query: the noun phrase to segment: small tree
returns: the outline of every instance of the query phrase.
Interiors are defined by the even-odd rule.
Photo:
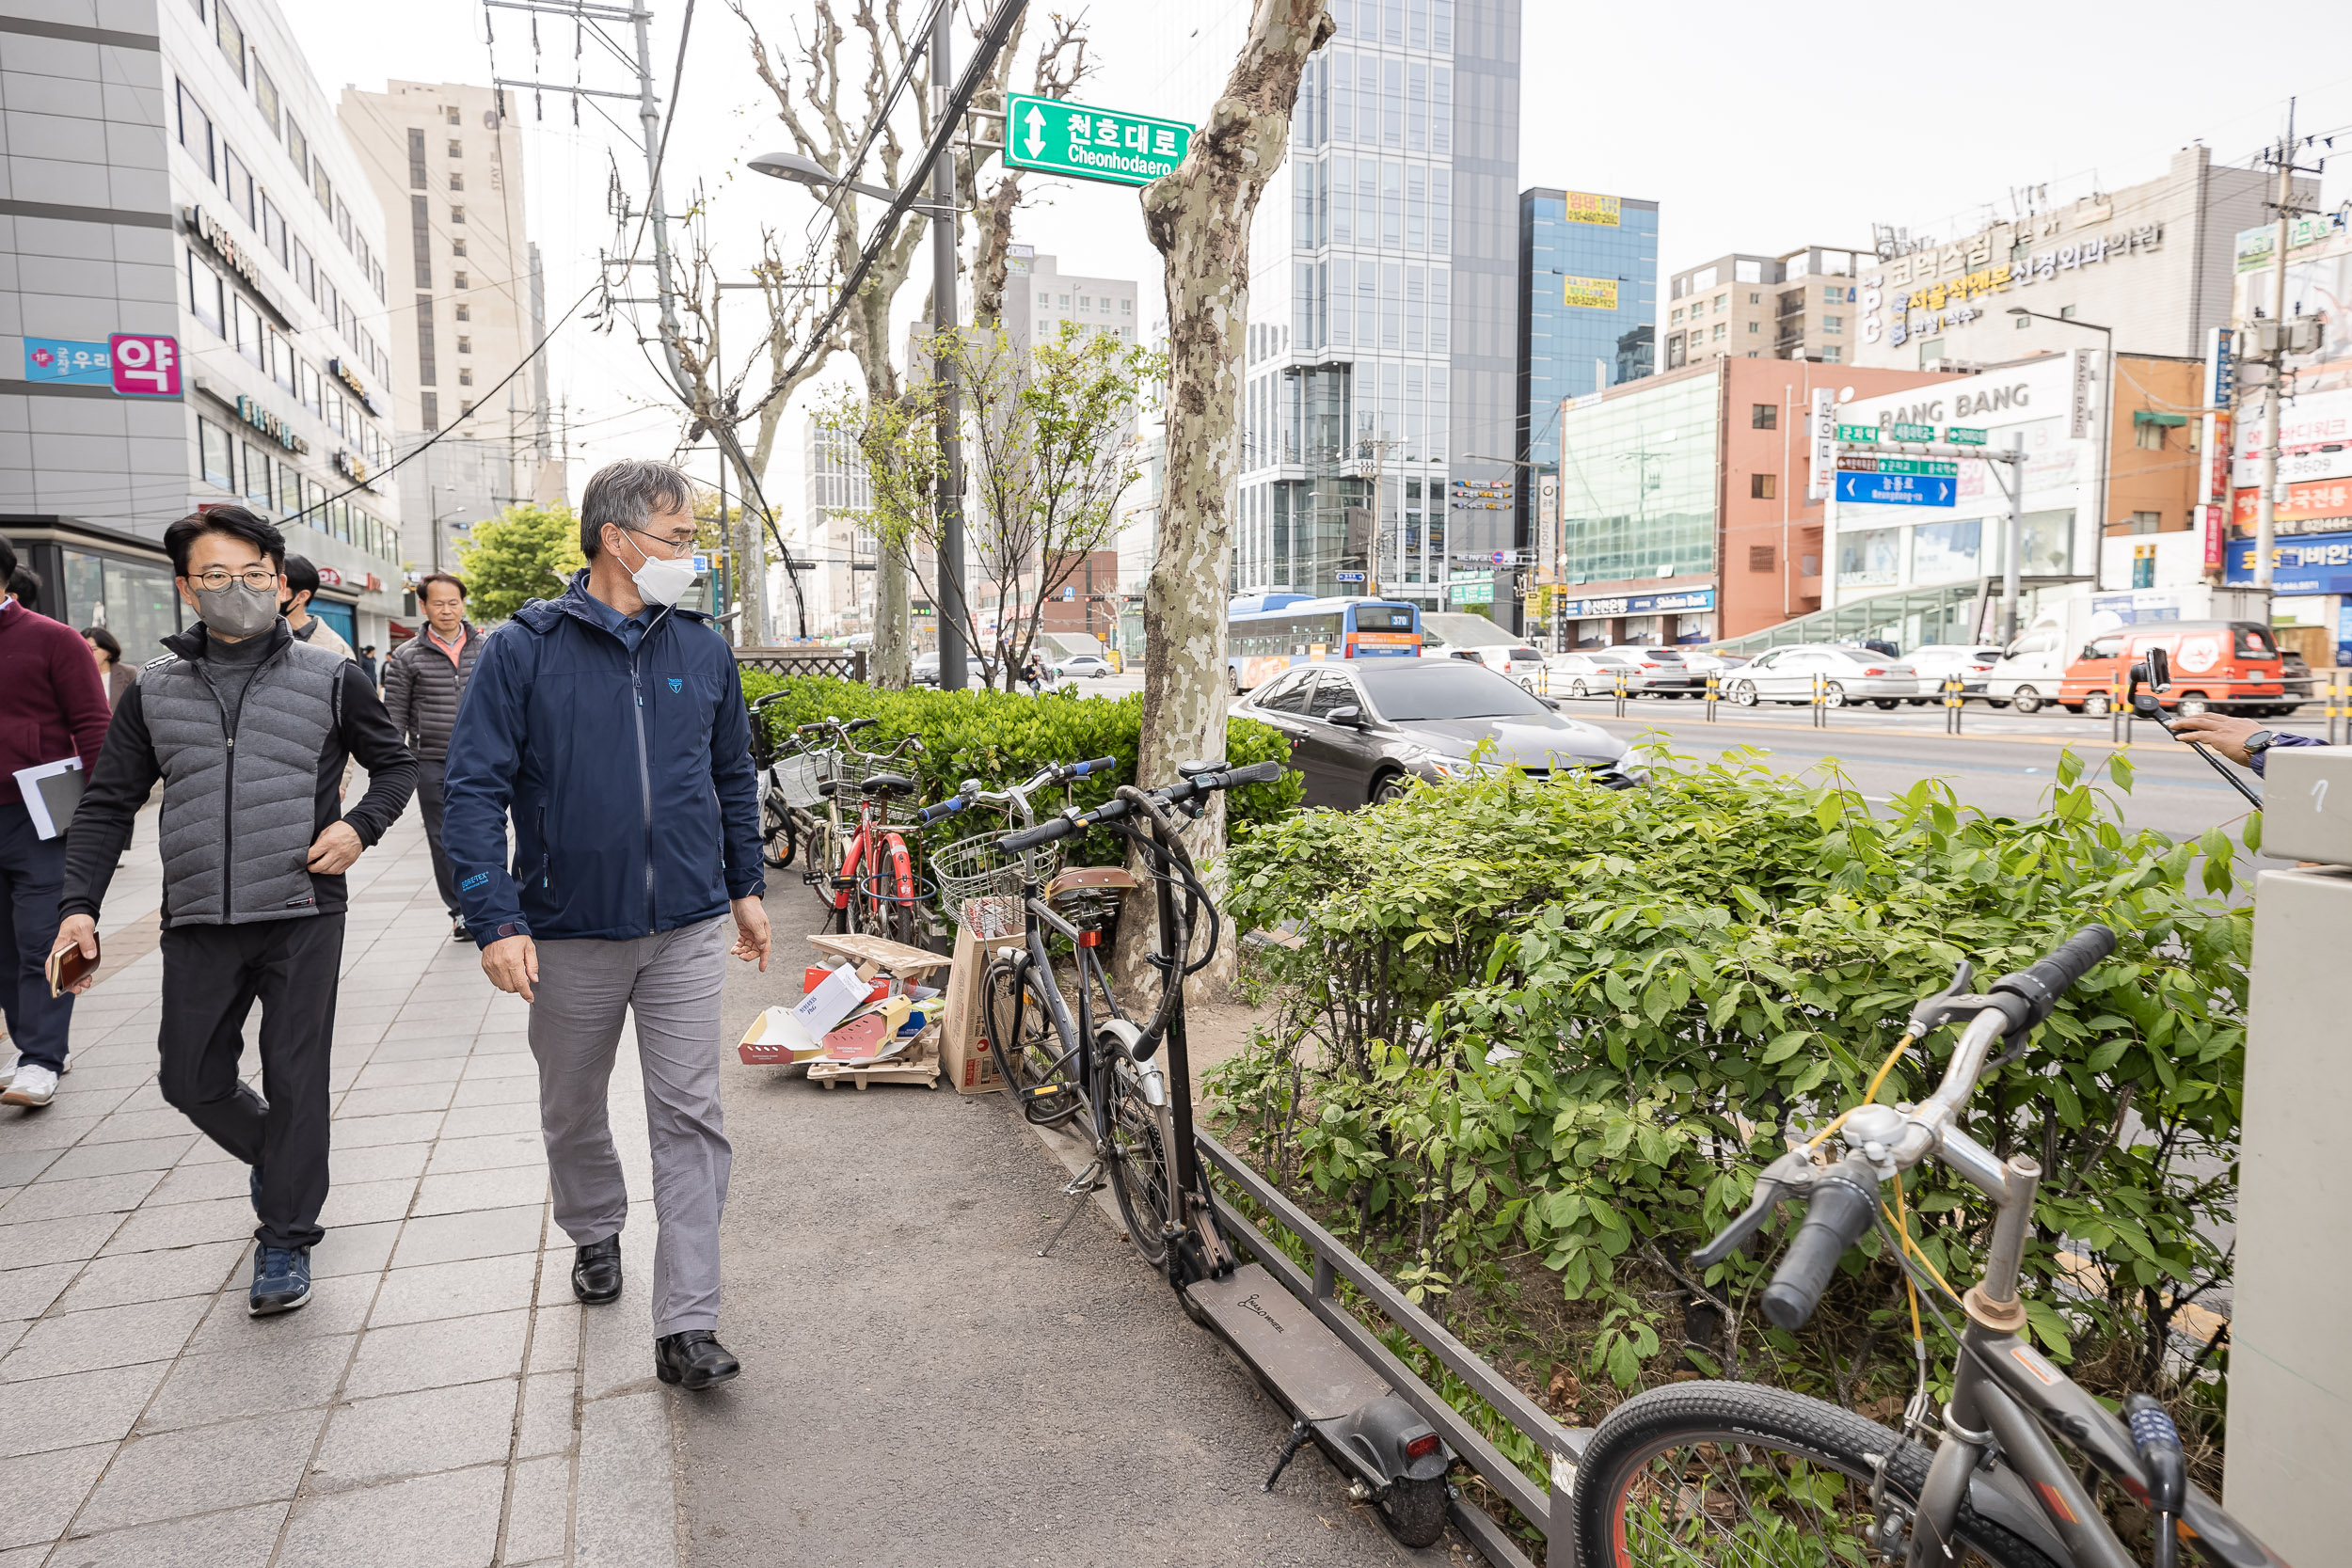
[[[974,510],[965,543],[972,578],[964,596],[964,636],[981,667],[983,684],[1011,686],[1039,640],[1044,607],[1114,533],[1117,498],[1138,475],[1131,435],[1138,393],[1165,375],[1165,358],[1153,351],[1064,323],[1057,337],[1025,354],[1000,330],[972,329],[926,345],[952,358],[963,388]],[[820,419],[857,439],[867,466],[874,504],[857,516],[884,541],[898,543],[935,606],[945,604],[937,583],[944,534],[935,502],[940,466],[933,381],[924,377],[894,402],[867,404],[847,395]],[[995,626],[985,628],[977,602],[985,594],[996,600]]]
[[[457,564],[468,584],[469,613],[484,623],[506,620],[531,599],[558,597],[564,592],[571,576],[585,564],[579,544],[579,521],[567,503],[548,505],[519,504],[507,507],[499,517],[474,526],[471,542],[460,550]]]

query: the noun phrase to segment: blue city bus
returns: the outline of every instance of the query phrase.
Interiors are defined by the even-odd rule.
[[[1229,682],[1234,694],[1248,691],[1295,664],[1330,658],[1418,657],[1422,649],[1420,611],[1413,603],[1360,597],[1318,598],[1301,594],[1269,594],[1234,598],[1229,606],[1228,654]]]

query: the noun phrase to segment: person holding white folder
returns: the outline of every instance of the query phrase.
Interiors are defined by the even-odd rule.
[[[74,630],[8,597],[0,599],[0,1006],[19,1054],[0,1103],[35,1109],[51,1103],[66,1066],[72,997],[52,995],[46,974],[51,936],[58,927],[67,840],[56,823],[37,823],[17,773],[77,758],[86,777],[96,763],[110,720],[110,705],[87,645]],[[0,582],[19,568],[13,546],[0,538]]]

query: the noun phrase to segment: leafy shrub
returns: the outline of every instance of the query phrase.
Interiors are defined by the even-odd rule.
[[[1510,775],[1427,789],[1358,814],[1300,814],[1239,839],[1230,857],[1237,925],[1291,926],[1303,944],[1266,953],[1290,1001],[1290,1029],[1229,1063],[1215,1080],[1243,1142],[1278,1173],[1359,1217],[1399,1279],[1438,1307],[1502,1298],[1537,1263],[1583,1320],[1584,1365],[1625,1389],[1690,1364],[1854,1397],[1907,1391],[1909,1325],[1896,1267],[1866,1240],[1806,1332],[1790,1337],[1744,1311],[1770,1263],[1740,1256],[1692,1280],[1683,1259],[1747,1203],[1759,1166],[1862,1094],[1915,999],[1946,987],[1963,958],[1988,978],[2026,963],[2094,919],[2118,930],[2118,951],[2073,990],[2021,1059],[1985,1077],[1966,1113],[1972,1135],[2000,1154],[2030,1152],[2045,1170],[2024,1287],[2035,1337],[2102,1388],[2157,1387],[2181,1372],[2171,1337],[2189,1303],[2227,1286],[2229,1259],[2215,1243],[2233,1210],[2250,911],[2197,895],[2189,880],[2201,847],[2203,891],[2228,893],[2234,849],[2217,830],[2197,846],[2126,829],[2069,752],[2045,813],[2010,819],[1962,807],[1942,781],[1924,781],[1877,814],[1849,786],[1793,782],[1737,753],[1709,768],[1661,766],[1650,788],[1622,793]],[[1914,1228],[1939,1271],[1964,1289],[1991,1211],[1941,1166],[1921,1166],[1906,1181]],[[1947,1027],[1911,1051],[1880,1095],[1886,1101],[1925,1098],[1958,1036]],[[2117,755],[2108,782],[2128,789],[2129,765]],[[1790,1234],[1802,1210],[1790,1205],[1774,1227]]]
[[[876,718],[878,725],[858,737],[870,751],[886,751],[910,733],[921,738],[926,753],[910,764],[926,800],[941,800],[972,777],[990,789],[1024,781],[1043,766],[1104,756],[1117,758],[1117,768],[1077,783],[1069,800],[1084,809],[1107,801],[1119,784],[1134,783],[1139,743],[1141,698],[1075,698],[979,689],[888,691],[834,677],[785,676],[747,670],[742,678],[747,702],[781,689],[788,694],[764,711],[772,742],[782,744],[794,727],[826,718]],[[1229,820],[1237,830],[1269,823],[1291,813],[1304,789],[1296,773],[1277,782],[1230,791]],[[1287,739],[1268,725],[1239,719],[1229,721],[1227,758],[1237,765],[1288,756]],[[1099,830],[1065,854],[1071,863],[1115,863],[1123,858],[1123,840]],[[1035,800],[1041,815],[1061,807],[1058,793]],[[965,822],[950,818],[949,834]]]

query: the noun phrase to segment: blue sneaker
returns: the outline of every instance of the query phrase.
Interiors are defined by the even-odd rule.
[[[277,1314],[299,1308],[309,1302],[311,1288],[310,1248],[257,1247],[254,1275],[249,1296],[248,1314],[254,1317]]]

